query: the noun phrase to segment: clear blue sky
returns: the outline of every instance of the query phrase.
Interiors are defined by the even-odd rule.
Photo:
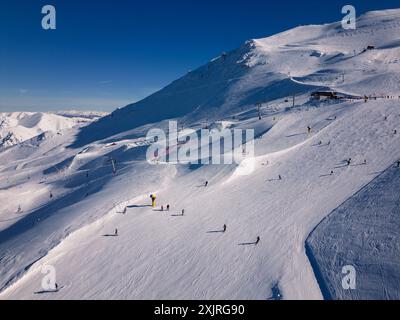
[[[126,0],[0,0],[0,111],[35,110],[40,111],[60,109],[112,110],[138,100],[161,88],[190,70],[202,65],[222,52],[236,48],[248,39],[265,37],[301,24],[324,23],[342,20],[341,7],[346,4],[354,4],[358,14],[371,10],[400,7],[399,0],[362,0],[352,1],[330,0],[280,1],[232,0],[147,0],[142,1]],[[41,28],[41,7],[47,4],[55,5],[57,12],[57,30],[47,32]]]

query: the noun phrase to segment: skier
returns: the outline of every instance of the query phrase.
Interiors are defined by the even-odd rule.
[[[181,214],[183,217],[184,215],[185,210],[183,208]]]
[[[168,212],[170,208],[170,205],[168,203],[166,208]]]
[[[59,284],[55,283],[55,291],[58,291],[58,285]]]
[[[366,165],[367,164],[367,160],[365,158],[363,164]]]
[[[115,229],[115,231],[114,235],[117,236],[118,236],[118,229]]]
[[[150,195],[150,196],[152,203],[152,207],[154,208],[156,204],[155,199],[156,201],[156,196],[153,194]]]
[[[278,177],[279,180],[282,180],[282,176],[280,174]]]
[[[208,185],[208,181],[205,182],[205,187],[209,186]]]
[[[17,213],[21,213],[22,211],[20,204],[17,210]]]
[[[259,235],[256,240],[255,245],[257,245],[259,243],[260,239]]]
[[[50,199],[53,198],[53,195],[51,191],[49,197],[50,195]]]
[[[311,132],[311,127],[309,125],[307,128],[308,134],[312,133]]]
[[[164,208],[162,204],[161,207],[161,211],[164,211]]]
[[[397,163],[397,167],[400,167],[400,160],[398,160]]]
[[[346,161],[348,166],[351,164],[351,158],[350,158]]]
[[[397,134],[397,130],[395,129],[394,128],[393,134]]]
[[[334,171],[332,170],[331,169],[330,175],[333,175]]]
[[[223,227],[223,232],[225,233],[227,228],[226,224],[224,224]]]

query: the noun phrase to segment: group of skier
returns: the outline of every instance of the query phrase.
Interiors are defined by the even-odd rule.
[[[155,207],[155,201],[156,197],[153,193],[152,195],[151,193],[150,198],[152,202],[152,207]],[[227,230],[227,226],[228,225],[224,224],[222,230],[222,231],[224,234]],[[255,239],[257,240],[253,243],[256,245],[258,244],[260,240],[260,236],[259,236]],[[181,212],[181,216],[184,216],[185,213],[185,209],[182,209]],[[166,207],[167,211],[169,211],[170,207],[169,203]],[[161,205],[161,211],[164,211],[164,207],[165,206]],[[205,182],[205,187],[208,186],[208,181]],[[117,228],[115,234],[116,236],[117,234]],[[282,179],[280,175],[279,178],[280,179]]]
[[[166,211],[169,211],[170,210],[170,206],[171,205],[167,204],[166,209]],[[161,205],[161,211],[164,211],[164,207],[165,206]]]
[[[156,197],[156,195],[155,194],[151,194],[150,196],[151,202],[151,206],[154,208],[156,205],[156,201],[155,203]],[[225,223],[222,228],[222,232],[225,233],[227,230],[227,226]],[[256,245],[258,244],[260,240],[260,236],[257,236],[256,241],[253,243]],[[167,204],[166,208],[166,212],[170,210],[170,206],[171,205]],[[184,216],[185,212],[185,209],[182,209],[181,212],[181,216]],[[118,236],[118,229],[115,229],[114,236]],[[206,181],[204,185],[206,188],[208,185],[208,181]],[[161,205],[161,211],[164,211],[164,207],[165,206]],[[281,176],[279,176],[280,178],[281,180]]]

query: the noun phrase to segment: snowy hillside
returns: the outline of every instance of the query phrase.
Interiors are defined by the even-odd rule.
[[[94,112],[67,112],[50,113],[32,112],[22,112],[0,113],[0,147],[6,147],[23,142],[40,134],[46,132],[57,132],[77,126],[81,126],[86,125],[102,116],[106,116],[106,113]]]
[[[398,300],[400,296],[400,280],[399,265],[400,248],[399,244],[400,212],[399,190],[400,186],[400,166],[396,164],[388,169],[340,206],[322,221],[307,240],[307,246],[314,262],[314,270],[320,270],[322,286],[325,289],[323,293],[331,299],[389,299]],[[357,281],[358,287],[356,291],[343,289],[341,285],[341,270],[343,265],[357,265]],[[355,250],[351,248],[363,247],[363,250]]]
[[[323,297],[305,250],[305,242],[311,231],[330,213],[400,158],[400,40],[400,9],[368,13],[359,19],[357,30],[344,31],[339,23],[299,27],[268,38],[249,41],[238,49],[222,55],[143,100],[120,109],[83,128],[73,128],[61,135],[51,134],[32,143],[20,144],[0,152],[0,232],[0,299],[261,299],[276,298],[276,290],[286,299],[319,299]],[[189,129],[213,128],[212,134],[217,135],[221,129],[255,129],[254,157],[248,158],[239,165],[152,164],[146,161],[146,151],[151,141],[145,137],[150,128],[167,128],[170,119],[179,120],[179,140],[185,141]],[[57,272],[58,293],[42,291],[42,266],[53,265]],[[361,99],[314,100],[311,92],[325,89]],[[149,196],[156,193],[157,208],[151,208]],[[385,233],[386,223],[375,227]],[[170,211],[161,211],[167,204],[171,207]],[[182,149],[182,145],[172,145],[172,149]],[[366,250],[363,246],[348,250]]]

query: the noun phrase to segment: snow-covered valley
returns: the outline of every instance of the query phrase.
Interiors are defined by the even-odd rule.
[[[305,240],[322,220],[400,158],[400,9],[369,12],[359,19],[356,30],[343,30],[339,23],[298,27],[268,38],[249,41],[238,49],[222,55],[143,100],[115,111],[84,127],[63,127],[63,134],[48,132],[0,151],[0,299],[267,299],[273,296],[272,288],[278,288],[284,299],[323,299],[322,293],[305,251]],[[216,128],[214,134],[223,129],[255,129],[254,155],[240,164],[210,165],[160,163],[153,164],[146,161],[147,133],[152,128],[167,128],[169,120],[178,120],[182,142],[188,129]],[[59,292],[42,292],[42,266],[55,266]],[[315,100],[310,94],[316,91],[336,92],[354,99]],[[387,221],[374,222],[377,233],[386,231]],[[359,246],[339,248],[343,252],[368,249]],[[253,164],[246,174],[239,174],[248,161]],[[157,196],[155,209],[150,206],[150,193]],[[161,212],[160,207],[168,204],[171,210]],[[342,232],[337,222],[337,233]]]

